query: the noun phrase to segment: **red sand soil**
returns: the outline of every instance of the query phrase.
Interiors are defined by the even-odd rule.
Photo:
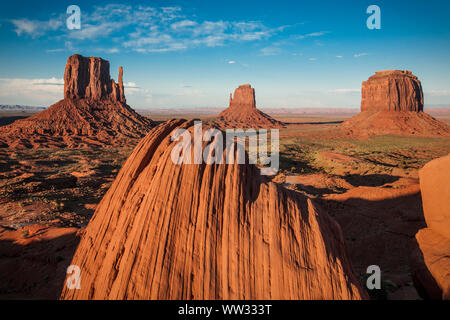
[[[17,230],[12,230],[0,227],[0,299],[57,299],[61,291],[66,274],[66,270],[69,265],[83,229],[71,228],[56,228],[43,225],[33,225]]]

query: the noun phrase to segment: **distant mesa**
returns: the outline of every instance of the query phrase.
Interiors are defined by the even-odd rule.
[[[65,286],[61,295],[61,299],[176,299],[364,299],[368,297],[354,273],[347,255],[341,229],[331,217],[311,200],[297,192],[286,189],[261,175],[257,166],[249,164],[174,164],[170,158],[178,143],[170,138],[176,130],[188,130],[193,138],[194,120],[171,120],[156,127],[141,141],[130,156],[100,203],[88,225],[71,263],[81,268],[82,280],[81,290],[70,290]],[[205,132],[213,127],[203,126]]]
[[[229,107],[220,113],[216,120],[216,125],[223,128],[279,128],[284,127],[283,123],[274,119],[256,108],[255,90],[248,84],[239,86],[235,91],[234,96],[230,93],[230,102]]]
[[[108,61],[95,57],[84,57],[78,54],[69,57],[66,65],[64,79],[64,99],[58,102],[47,109],[29,118],[18,120],[7,126],[0,128],[0,147],[19,148],[61,147],[76,148],[90,146],[110,146],[117,145],[140,139],[152,128],[153,124],[151,120],[136,113],[126,102],[123,81],[123,68],[119,67],[119,78],[117,84],[110,76],[110,66]]]
[[[423,111],[423,105],[424,103],[421,83],[416,76],[413,75],[411,71],[393,70],[378,71],[366,81],[362,82],[361,99],[361,111]]]
[[[443,136],[450,135],[450,127],[427,114],[423,112],[424,108],[424,100],[421,82],[413,75],[411,71],[403,70],[388,70],[384,71],[378,71],[366,81],[362,82],[361,99],[361,112],[350,119],[342,123],[341,128],[345,130],[346,135],[355,136],[367,136],[391,134],[398,135]]]

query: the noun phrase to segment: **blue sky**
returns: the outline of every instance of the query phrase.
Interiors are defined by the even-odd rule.
[[[249,83],[256,89],[257,105],[261,107],[359,107],[361,82],[378,70],[391,69],[408,69],[418,76],[424,88],[426,105],[450,105],[450,18],[450,1],[262,1],[215,1],[186,0],[178,1],[16,1],[1,1],[0,8],[0,104],[21,104],[47,106],[63,97],[62,81],[65,63],[69,55],[78,53],[88,56],[99,56],[111,62],[111,74],[116,80],[119,65],[124,66],[124,78],[128,103],[134,108],[223,107],[227,105],[229,93],[240,84]],[[66,26],[66,9],[71,3],[81,7],[81,30],[68,30]],[[366,25],[368,5],[377,4],[381,10],[381,30],[369,30]]]

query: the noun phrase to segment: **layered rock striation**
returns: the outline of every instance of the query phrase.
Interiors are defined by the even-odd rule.
[[[424,101],[421,83],[416,76],[413,75],[411,71],[405,70],[388,70],[384,71],[378,71],[366,81],[362,82],[361,99],[361,111],[413,111],[418,112],[423,111],[423,107]]]
[[[81,268],[81,290],[70,290],[65,286],[61,295],[61,299],[360,299],[368,297],[353,272],[347,255],[340,227],[330,216],[305,196],[276,184],[261,176],[258,167],[248,164],[175,164],[171,157],[178,143],[170,138],[175,130],[184,129],[194,137],[194,121],[172,120],[158,126],[143,139],[126,162],[101,202],[89,224],[71,263]],[[204,126],[204,132],[212,127]]]

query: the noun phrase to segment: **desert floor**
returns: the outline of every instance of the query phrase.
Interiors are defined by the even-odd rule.
[[[418,295],[412,283],[408,259],[415,233],[425,226],[422,209],[418,176],[418,169],[431,160],[450,153],[450,138],[435,138],[388,136],[379,136],[363,140],[320,138],[320,133],[333,131],[346,117],[342,116],[307,115],[291,116],[271,114],[274,118],[291,124],[286,128],[280,130],[280,170],[274,181],[312,197],[336,219],[342,228],[348,252],[356,273],[363,281],[368,265],[379,265],[382,271],[383,287],[373,298],[405,299],[419,299]],[[0,298],[57,298],[61,289],[65,268],[69,264],[80,235],[118,171],[133,149],[133,144],[117,148],[79,149],[46,149],[0,150]],[[6,114],[0,114],[0,125],[4,125],[29,114]],[[158,122],[173,118],[168,116],[151,117]],[[176,114],[177,118],[195,118],[194,114],[184,115]],[[450,125],[450,118],[439,119]],[[24,274],[11,276],[11,272]],[[204,121],[212,118],[203,116]]]

